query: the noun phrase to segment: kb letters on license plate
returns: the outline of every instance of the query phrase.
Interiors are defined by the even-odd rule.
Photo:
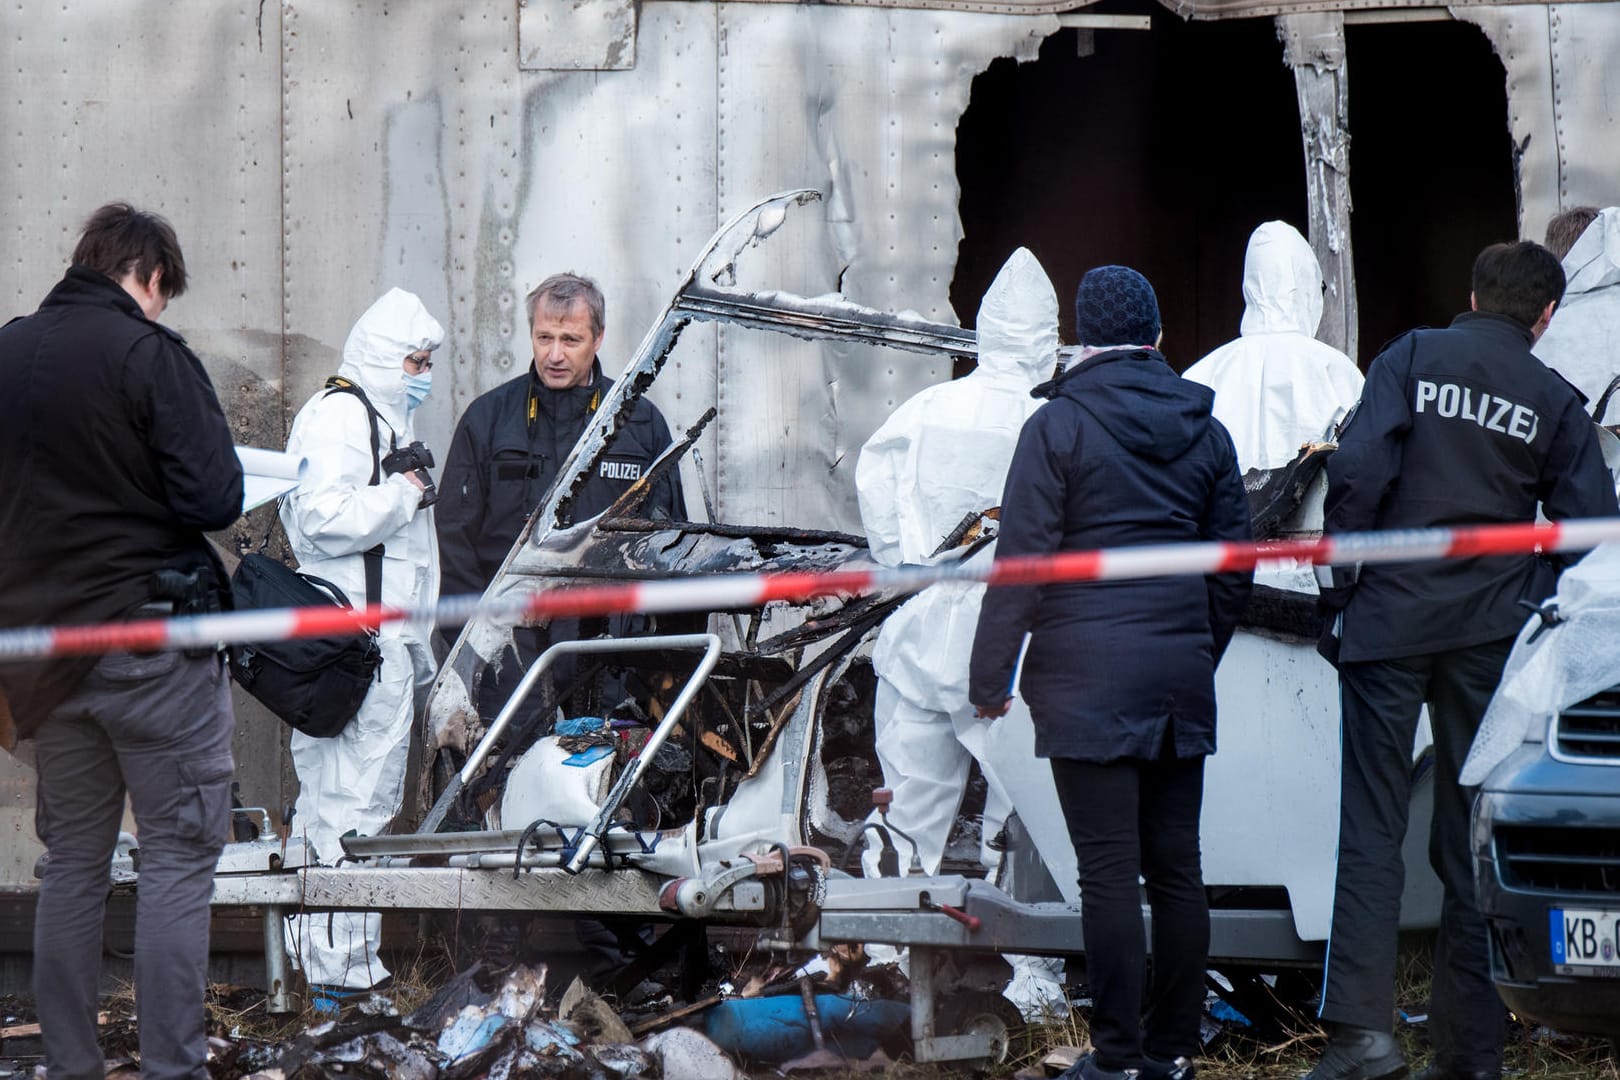
[[[1610,966],[1620,967],[1620,912],[1554,908],[1549,910],[1549,928],[1552,958],[1555,965]]]

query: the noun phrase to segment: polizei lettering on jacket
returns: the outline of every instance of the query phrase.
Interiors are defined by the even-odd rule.
[[[602,461],[599,468],[599,476],[604,479],[626,481],[635,481],[640,479],[642,475],[642,464],[634,461],[616,460],[608,459]]]
[[[1531,443],[1539,432],[1539,416],[1532,408],[1486,392],[1448,382],[1438,383],[1419,379],[1416,383],[1414,413],[1431,412],[1443,418],[1468,420],[1483,428]]]

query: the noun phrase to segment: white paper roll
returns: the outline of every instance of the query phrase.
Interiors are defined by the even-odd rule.
[[[307,460],[284,452],[250,447],[236,446],[236,451],[244,471],[244,513],[292,490],[301,480],[307,466]]]

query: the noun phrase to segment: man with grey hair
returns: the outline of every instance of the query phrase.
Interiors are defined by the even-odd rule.
[[[603,293],[591,279],[567,272],[546,278],[525,297],[533,358],[530,369],[475,399],[460,418],[445,462],[436,518],[440,555],[442,596],[484,592],[496,574],[529,518],[553,484],[561,466],[609,394],[613,382],[604,375],[598,356],[606,328]],[[667,422],[650,400],[641,396],[632,405],[568,505],[565,524],[587,520],[603,512],[636,483],[672,441]],[[494,717],[515,689],[522,670],[551,642],[583,636],[577,620],[555,621],[545,630],[517,627],[512,646],[522,663],[493,666],[479,685],[477,708],[486,717]],[[686,511],[678,473],[672,468],[656,481],[640,512],[644,517],[685,520]],[[575,929],[586,949],[597,957],[595,971],[619,966],[626,962],[615,933],[595,920],[580,920]],[[566,682],[567,662],[552,672]],[[613,628],[620,633],[631,632],[622,620]]]
[[[604,375],[597,356],[605,331],[603,295],[594,281],[571,273],[554,275],[539,284],[525,299],[534,361],[528,371],[475,399],[458,423],[445,464],[437,517],[443,594],[482,593],[500,567],[527,520],[554,481],[559,468],[607,395],[613,382]],[[588,519],[606,509],[637,480],[672,441],[667,422],[646,397],[638,399],[574,496],[569,512],[572,521]],[[647,516],[685,519],[685,507],[678,475],[672,469],[657,481],[644,507]]]

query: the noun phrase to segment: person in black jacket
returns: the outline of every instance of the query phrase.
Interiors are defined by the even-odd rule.
[[[525,297],[534,363],[523,374],[476,398],[459,420],[445,463],[435,521],[439,540],[442,596],[482,593],[494,578],[530,517],[550,489],[562,465],[612,387],[597,358],[605,333],[605,301],[595,281],[573,274],[557,274],[542,281]],[[589,519],[610,507],[673,441],[660,411],[644,396],[637,399],[567,506],[565,525]],[[485,719],[495,717],[520,682],[522,672],[549,643],[581,636],[580,622],[554,619],[546,629],[515,628],[512,652],[522,662],[493,664],[477,687],[477,708]],[[671,468],[655,483],[642,508],[645,516],[685,520],[686,512],[678,472]],[[581,920],[576,930],[605,971],[625,962],[614,933],[594,920]],[[620,636],[641,625],[640,617],[615,617],[605,626]],[[569,682],[576,668],[567,658],[550,672],[561,686]],[[615,682],[607,692],[610,706],[624,686]],[[527,709],[539,708],[539,693],[524,703]]]
[[[442,596],[481,593],[489,586],[526,523],[557,477],[558,471],[612,387],[597,357],[606,329],[604,295],[592,280],[572,274],[557,274],[541,282],[525,298],[534,360],[527,372],[474,399],[458,423],[445,464],[435,522],[439,541]],[[673,441],[661,412],[645,397],[638,398],[566,508],[564,525],[589,519],[610,507]],[[477,704],[482,715],[492,718],[510,695],[525,668],[549,643],[579,636],[578,620],[556,620],[545,630],[520,627],[514,631],[514,645],[522,664],[500,663],[480,684]],[[672,468],[657,480],[643,505],[646,516],[684,520],[685,508],[678,472]],[[554,668],[554,676],[565,681],[574,668],[566,661]]]
[[[1339,610],[1337,653],[1341,690],[1343,763],[1337,883],[1321,1016],[1334,1030],[1311,1080],[1365,1080],[1406,1075],[1406,1062],[1392,1033],[1397,935],[1415,728],[1426,702],[1434,736],[1435,781],[1429,857],[1445,888],[1428,1022],[1437,1057],[1430,1080],[1500,1076],[1505,1013],[1490,980],[1486,927],[1475,902],[1468,824],[1475,790],[1458,785],[1459,772],[1526,612],[1520,601],[1539,602],[1554,591],[1561,562],[1527,554],[1365,566],[1352,586],[1344,567],[1322,592],[1325,607]],[[1536,243],[1487,246],[1473,265],[1472,309],[1443,329],[1419,329],[1396,339],[1372,361],[1361,403],[1345,423],[1337,452],[1328,460],[1327,533],[1534,521],[1538,505],[1551,520],[1616,514],[1616,493],[1582,396],[1530,353],[1563,295],[1565,279],[1557,258]]]
[[[495,575],[528,519],[555,480],[559,468],[612,386],[596,357],[604,336],[604,299],[594,281],[562,273],[546,279],[526,297],[534,361],[523,374],[478,397],[460,418],[445,462],[436,519],[444,596],[483,592]],[[657,408],[645,396],[639,399],[572,500],[569,522],[587,519],[610,507],[672,442],[668,426]],[[671,470],[658,480],[644,507],[649,515],[685,519],[685,507],[677,471]]]
[[[1036,754],[1049,759],[1079,863],[1088,976],[1093,993],[1093,1050],[1068,1074],[1090,1080],[1140,1073],[1146,1078],[1190,1078],[1199,1037],[1209,926],[1198,845],[1204,758],[1215,751],[1214,671],[1247,603],[1251,574],[1237,574],[992,588],[983,601],[971,659],[970,697],[982,717],[1001,716],[1012,694],[1014,668],[1025,633],[1032,633],[1019,684],[1036,723]],[[1003,495],[997,559],[1106,547],[1250,538],[1249,514],[1231,437],[1211,414],[1213,390],[1178,377],[1156,350],[1161,334],[1156,296],[1146,278],[1126,267],[1105,265],[1084,275],[1075,306],[1083,348],[1079,364],[1033,392],[1053,399],[1025,423]],[[1153,914],[1154,971],[1144,1019],[1145,945],[1138,887],[1144,877]]]
[[[72,256],[72,265],[35,313],[0,330],[0,627],[82,623],[209,609],[226,601],[226,577],[203,531],[224,529],[242,512],[243,476],[226,420],[206,372],[180,336],[154,321],[186,286],[186,268],[174,231],[161,217],[113,203],[92,214]],[[207,1078],[204,997],[213,870],[227,832],[234,723],[222,653],[192,656],[173,651],[0,664],[0,700],[8,700],[19,736],[33,739],[37,772],[36,827],[48,855],[39,889],[34,942],[35,993],[49,1075],[55,1080],[103,1076],[96,1021],[108,872],[128,792],[139,832],[141,867],[136,916],[135,977],[142,1074],[163,1080]]]

